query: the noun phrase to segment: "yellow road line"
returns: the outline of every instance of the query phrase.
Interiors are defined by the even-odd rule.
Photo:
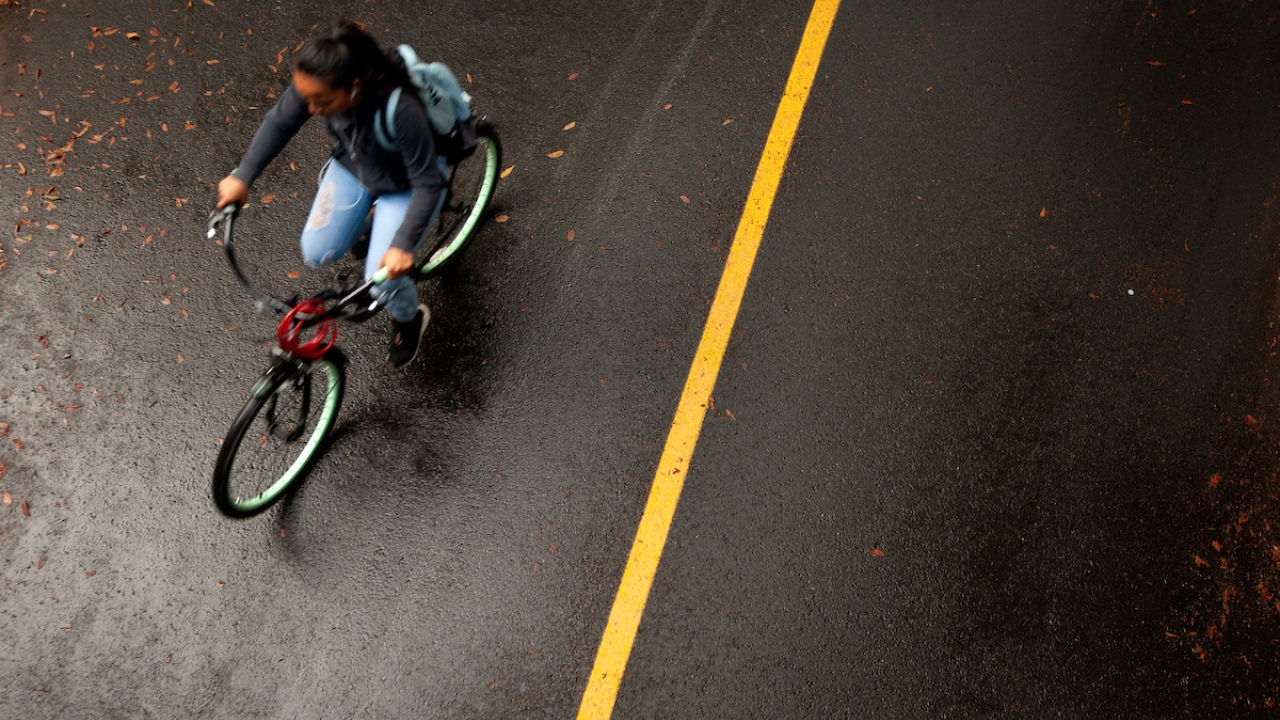
[[[670,527],[711,396],[790,149],[841,0],[816,0],[764,149],[695,358],[691,367],[604,633],[578,715],[578,720],[605,720],[609,719]]]

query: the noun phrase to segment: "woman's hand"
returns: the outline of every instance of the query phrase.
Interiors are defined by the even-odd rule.
[[[248,201],[249,186],[238,178],[228,174],[218,185],[218,193],[219,199],[216,207],[220,209],[232,204],[241,205]]]
[[[412,254],[406,251],[393,247],[388,249],[380,261],[379,268],[386,268],[388,272],[388,279],[393,280],[403,276],[412,271],[414,263],[414,258]]]

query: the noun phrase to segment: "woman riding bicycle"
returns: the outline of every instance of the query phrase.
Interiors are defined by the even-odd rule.
[[[445,196],[445,159],[436,152],[430,123],[414,86],[401,63],[390,58],[371,36],[354,23],[340,20],[328,35],[305,44],[292,58],[293,80],[263,121],[238,167],[218,184],[218,208],[247,201],[250,186],[313,114],[322,116],[336,144],[326,165],[301,238],[303,260],[312,267],[328,266],[349,251],[359,238],[375,200],[365,271],[366,279],[385,266],[390,280],[375,289],[395,322],[387,358],[395,368],[413,361],[430,316],[427,306],[418,302],[416,287],[409,275],[414,266],[414,253],[438,213]],[[383,148],[375,136],[375,117],[396,88],[403,88],[394,116],[394,152]]]

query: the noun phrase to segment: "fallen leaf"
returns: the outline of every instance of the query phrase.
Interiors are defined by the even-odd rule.
[[[54,222],[46,223],[46,229],[55,230],[60,229],[60,224]]]
[[[148,235],[143,241],[139,247],[144,247],[152,241],[155,235]]]
[[[215,6],[214,2],[211,0],[203,0],[204,4],[206,4],[210,6]]]
[[[165,659],[165,663],[171,663],[172,658],[172,654],[168,654]],[[211,5],[214,4],[209,0],[205,0],[205,2]]]
[[[1259,423],[1259,421],[1251,415],[1245,415],[1245,421],[1249,424],[1255,425]],[[50,226],[45,226],[48,227]]]
[[[567,124],[563,129],[565,131],[572,130],[575,126],[576,128],[576,121]]]
[[[884,553],[881,549],[877,548],[871,550],[870,554],[874,557],[883,557]]]
[[[182,354],[178,353],[176,358],[176,362],[178,363],[182,363],[184,362],[184,358]]]
[[[206,64],[210,65],[219,64],[220,60],[216,59],[206,60]]]
[[[1206,561],[1198,556],[1194,557],[1197,565],[1204,566],[1208,566],[1211,564]]]
[[[495,218],[495,222],[500,223],[506,223],[510,218],[506,215],[500,215]]]
[[[729,118],[722,122],[722,125],[726,125],[730,124],[734,122],[734,118]]]
[[[30,516],[29,504],[25,501],[21,505],[21,510],[24,516]]]
[[[1153,67],[1162,67],[1167,66],[1167,62],[1156,61],[1152,60],[1147,62],[1147,64]]]
[[[514,169],[516,165],[513,165],[504,170],[500,174],[500,178],[504,179],[510,175]]]
[[[175,80],[169,87],[169,90],[174,93],[179,93],[179,82]]]
[[[300,278],[301,274],[299,271],[291,271],[287,273],[287,277],[292,278]]]
[[[1221,474],[1217,473],[1211,476],[1209,483],[1210,487],[1215,487],[1220,484],[1223,478]]]
[[[133,40],[140,40],[140,34],[136,32],[126,32],[126,38]]]
[[[9,424],[5,422],[0,422],[0,437],[4,437],[8,435],[9,431]]]
[[[184,129],[189,131],[197,128],[197,126],[193,121],[187,120],[184,125]]]
[[[553,159],[558,158],[564,155],[564,150],[558,150],[548,154],[547,157]]]
[[[1043,207],[1039,214],[1039,217],[1045,217],[1047,214],[1047,209]]]
[[[568,76],[568,80],[572,81],[579,77],[579,73],[577,72],[573,72]]]
[[[72,625],[71,623],[67,623],[62,626],[62,629],[71,629]]]
[[[94,570],[90,570],[86,572],[84,574],[85,578],[90,577],[96,575],[96,571]]]
[[[567,235],[567,239],[570,241],[574,240],[574,239],[576,235],[576,230],[572,229],[568,231]]]
[[[12,497],[10,493],[5,490],[0,496],[5,507],[11,506],[12,502]]]
[[[172,300],[168,297],[164,297],[160,300],[161,304],[168,305],[172,304]]]
[[[1184,99],[1180,101],[1182,105],[1186,105],[1188,106],[1193,105],[1193,101],[1189,99]]]
[[[268,204],[274,201],[276,198],[274,194],[269,194],[260,198],[260,202],[264,204]]]
[[[149,30],[149,34],[154,37],[158,37],[160,34],[157,28],[152,28]]]
[[[689,204],[690,202],[689,198],[685,195],[681,195],[680,198],[685,204]]]
[[[668,110],[672,108],[673,107],[672,104],[665,104],[664,107],[664,109]]]

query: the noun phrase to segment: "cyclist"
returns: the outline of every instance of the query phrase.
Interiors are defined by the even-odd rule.
[[[431,127],[418,95],[401,62],[393,59],[357,24],[340,19],[329,34],[305,44],[292,58],[292,82],[263,119],[238,167],[218,184],[218,207],[247,201],[250,186],[311,116],[320,115],[336,144],[326,165],[301,238],[303,261],[315,268],[335,262],[355,245],[373,208],[365,270],[366,279],[385,266],[391,279],[375,290],[385,303],[394,324],[388,355],[389,364],[402,368],[415,358],[430,315],[427,306],[418,302],[416,286],[407,274],[412,270],[414,253],[433,222],[444,198],[445,159],[436,153]],[[386,151],[377,141],[374,128],[375,117],[396,87],[403,88],[394,117],[395,152]]]

